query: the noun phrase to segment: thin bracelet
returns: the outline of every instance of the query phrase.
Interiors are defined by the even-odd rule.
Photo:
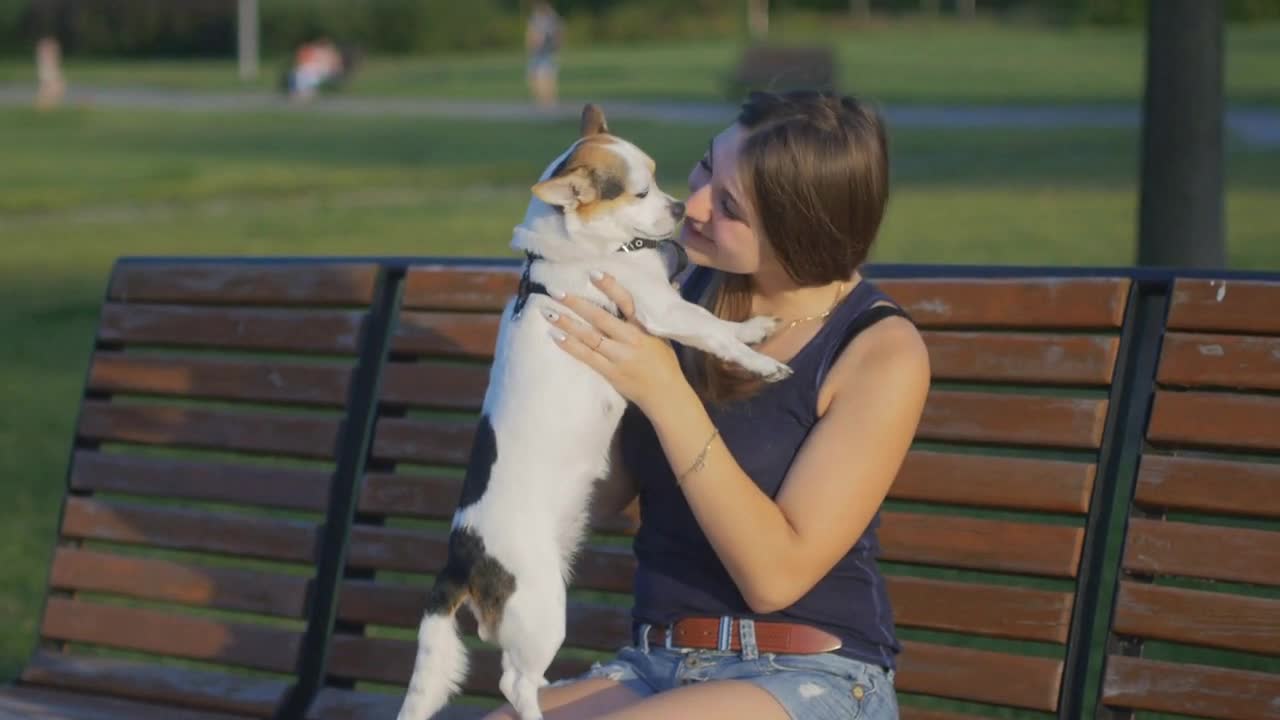
[[[719,434],[718,428],[716,428],[706,442],[704,446],[690,467],[683,472],[677,479],[677,485],[681,486],[686,478],[691,474],[702,469],[705,465],[706,456],[712,443]]]

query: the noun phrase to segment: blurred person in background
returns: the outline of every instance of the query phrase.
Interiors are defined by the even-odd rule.
[[[327,38],[321,38],[300,46],[295,53],[294,64],[286,73],[283,82],[284,89],[292,99],[306,101],[313,99],[320,89],[337,86],[347,78],[354,69],[356,54],[353,50],[340,48]]]
[[[563,28],[561,19],[552,6],[545,0],[535,0],[526,31],[526,48],[529,57],[527,78],[531,92],[537,104],[542,107],[552,107],[558,102],[558,67],[556,57],[562,43]]]
[[[61,48],[57,39],[46,35],[37,42],[35,55],[38,85],[36,107],[43,110],[57,107],[61,102],[65,93],[65,82],[61,65]]]

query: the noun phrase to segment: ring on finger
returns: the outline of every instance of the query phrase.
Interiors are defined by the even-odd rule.
[[[597,342],[593,345],[593,350],[598,351],[605,339],[604,335],[599,335]]]

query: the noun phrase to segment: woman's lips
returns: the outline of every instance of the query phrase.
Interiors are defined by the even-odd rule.
[[[696,229],[689,222],[685,222],[682,226],[680,240],[682,243],[687,245],[691,241],[709,246],[713,245],[711,240]]]

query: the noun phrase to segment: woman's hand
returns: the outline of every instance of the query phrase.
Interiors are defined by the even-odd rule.
[[[570,295],[555,298],[587,322],[581,322],[558,312],[548,311],[543,314],[553,326],[552,335],[564,350],[600,373],[620,393],[647,414],[681,390],[689,391],[689,385],[681,370],[675,352],[668,341],[650,334],[635,321],[635,305],[632,295],[607,274],[593,273],[592,281],[617,307],[622,315],[620,319],[603,308],[578,296]]]

